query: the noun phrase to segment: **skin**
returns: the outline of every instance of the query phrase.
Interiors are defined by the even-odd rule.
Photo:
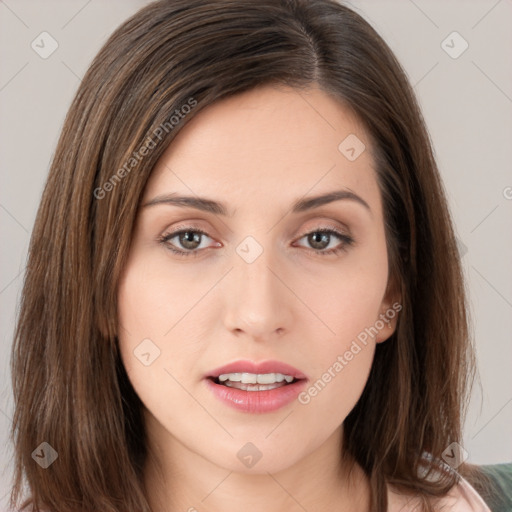
[[[149,180],[141,204],[168,193],[206,197],[223,202],[233,217],[163,203],[139,209],[129,257],[119,287],[119,343],[121,356],[132,385],[144,404],[150,453],[144,476],[153,508],[159,511],[278,511],[369,510],[368,482],[358,464],[350,475],[340,456],[343,423],[361,395],[371,368],[376,344],[386,341],[396,328],[397,315],[364,347],[307,405],[296,401],[274,412],[254,414],[234,410],[215,398],[205,385],[204,375],[213,368],[241,359],[283,361],[301,370],[313,384],[346,352],[361,331],[375,324],[401,298],[388,293],[389,276],[382,203],[367,133],[346,107],[317,88],[301,91],[281,86],[266,86],[220,101],[201,112],[186,125],[160,159]],[[316,255],[314,241],[306,235],[324,227],[337,229],[355,240],[338,254]],[[294,201],[341,189],[348,189],[366,201],[370,210],[354,200],[339,200],[302,213],[289,213]],[[177,236],[163,244],[158,237],[189,227],[205,231],[196,256],[181,257],[169,251],[169,244],[186,252],[186,240]],[[354,134],[367,146],[360,156],[351,162],[337,148],[349,134]],[[264,250],[256,260],[249,264],[235,251],[238,245],[250,234]],[[132,352],[147,337],[160,349],[160,355],[147,367]],[[245,467],[236,455],[247,442],[253,443],[263,456],[252,468]],[[333,235],[324,242],[324,251],[345,243]]]

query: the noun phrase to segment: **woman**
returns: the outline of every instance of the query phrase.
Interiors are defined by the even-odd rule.
[[[17,468],[11,503],[17,505],[25,476],[30,494],[21,507],[52,511],[153,511],[249,509],[253,511],[294,510],[489,510],[475,488],[484,494],[488,480],[474,467],[464,463],[461,428],[475,366],[468,330],[463,280],[450,215],[422,116],[404,73],[386,44],[358,14],[333,1],[166,0],[149,4],[116,30],[91,64],[66,118],[34,228],[12,358],[15,411],[13,428]]]

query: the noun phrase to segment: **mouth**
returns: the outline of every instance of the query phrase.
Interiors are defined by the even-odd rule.
[[[304,387],[308,379],[302,372],[287,364],[276,361],[267,361],[259,364],[249,361],[237,361],[214,370],[205,376],[208,386],[217,398],[231,406],[246,412],[269,412],[282,407],[290,403]]]
[[[217,377],[208,377],[216,384],[249,392],[260,391],[267,391],[285,386],[296,382],[301,379],[297,379],[292,376],[279,373],[273,373],[257,374],[244,372],[246,373],[230,373],[222,374]]]

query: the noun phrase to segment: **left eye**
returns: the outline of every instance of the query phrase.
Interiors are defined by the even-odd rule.
[[[341,233],[333,229],[323,228],[309,232],[299,239],[306,238],[308,243],[311,245],[314,252],[322,255],[333,254],[347,250],[348,246],[352,245],[354,241],[350,236]],[[342,243],[328,249],[333,236],[342,242]]]
[[[174,253],[183,256],[197,256],[200,250],[209,247],[201,247],[203,237],[211,238],[202,230],[195,228],[188,228],[164,235],[158,240]],[[321,228],[310,232],[302,236],[299,240],[306,238],[311,247],[314,252],[323,255],[332,254],[347,250],[348,246],[352,245],[354,240],[349,236],[332,229]],[[333,236],[342,242],[334,247],[328,248],[331,243]],[[175,238],[179,239],[178,242],[183,249],[181,249],[170,241]],[[218,242],[217,247],[222,246]]]

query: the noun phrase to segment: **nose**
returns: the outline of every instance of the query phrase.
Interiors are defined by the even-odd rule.
[[[277,338],[290,331],[294,317],[293,311],[297,304],[297,300],[291,290],[290,278],[280,265],[270,249],[265,249],[254,261],[246,260],[236,252],[233,256],[234,267],[230,274],[224,305],[224,323],[227,329],[239,337],[243,335],[255,341],[263,341]]]

